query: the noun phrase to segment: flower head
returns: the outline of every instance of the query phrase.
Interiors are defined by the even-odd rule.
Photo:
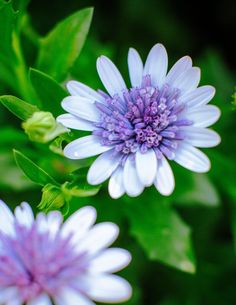
[[[207,105],[216,92],[212,86],[204,86],[197,88],[200,80],[200,69],[192,66],[191,58],[187,56],[180,58],[167,74],[168,57],[164,45],[158,44],[151,49],[144,66],[140,57],[136,50],[130,48],[128,56],[128,65],[132,88],[128,89],[120,73],[113,63],[103,55],[97,61],[97,67],[98,73],[108,93],[104,93],[100,90],[97,92],[83,84],[75,81],[69,81],[67,87],[71,95],[63,100],[62,107],[69,113],[60,116],[56,119],[67,127],[80,130],[92,131],[92,135],[83,137],[68,144],[64,151],[65,156],[72,159],[80,159],[101,154],[90,167],[87,178],[89,183],[95,185],[101,183],[109,178],[109,193],[115,199],[126,193],[131,196],[138,196],[145,187],[153,184],[162,195],[170,195],[174,188],[174,178],[168,160],[173,160],[188,169],[197,172],[207,172],[210,168],[210,162],[206,155],[195,147],[212,147],[220,143],[220,136],[215,132],[207,128],[218,120],[221,111],[215,106]]]
[[[96,212],[94,208],[88,206],[80,209],[69,218],[63,225],[61,212],[51,212],[47,215],[40,213],[35,220],[32,211],[28,203],[23,203],[12,213],[5,203],[0,200],[0,304],[29,305],[52,305],[52,301],[57,305],[69,305],[73,304],[88,305],[94,304],[91,300],[114,303],[126,300],[130,297],[131,291],[130,285],[123,278],[110,274],[125,267],[130,261],[130,254],[125,250],[117,248],[105,249],[118,237],[118,227],[112,223],[101,223],[93,226],[96,219]]]

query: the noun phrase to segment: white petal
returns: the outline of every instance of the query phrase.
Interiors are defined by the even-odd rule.
[[[37,228],[40,233],[44,233],[48,232],[49,228],[48,229],[48,224],[46,214],[42,212],[41,212],[37,214],[36,219]]]
[[[173,82],[172,86],[181,90],[182,92],[182,94],[193,90],[196,89],[200,81],[200,69],[196,67],[194,67],[189,69],[184,72],[178,77]]]
[[[112,146],[105,146],[101,145],[99,137],[91,135],[83,137],[82,137],[69,143],[64,149],[64,154],[67,158],[74,159],[82,159],[97,155],[104,152],[109,150],[112,149]]]
[[[200,107],[186,110],[182,115],[186,118],[192,121],[193,121],[193,125],[196,127],[208,127],[215,123],[219,118],[221,114],[219,108],[213,105],[206,105]]]
[[[49,232],[51,236],[55,236],[58,232],[60,228],[63,221],[63,219],[62,214],[58,211],[52,211],[47,214],[47,219]]]
[[[126,250],[119,248],[111,248],[102,252],[91,261],[90,264],[89,269],[91,273],[111,273],[119,271],[125,267],[129,264],[131,260],[131,256],[129,252]]]
[[[215,88],[211,86],[202,86],[184,95],[179,97],[178,101],[180,102],[178,103],[183,103],[187,105],[190,109],[190,107],[198,107],[206,104],[212,99],[215,94]]]
[[[61,233],[64,237],[69,235],[72,234],[74,235],[72,241],[75,242],[85,234],[92,226],[95,223],[97,215],[96,211],[93,207],[89,206],[88,206],[81,208],[69,217],[65,222],[62,228]]]
[[[219,144],[221,139],[220,140],[220,136],[215,131],[208,129],[204,128],[192,127],[186,127],[182,129],[184,133],[185,139],[187,142],[194,146],[199,147],[213,147]]]
[[[90,121],[82,119],[71,114],[67,113],[68,114],[63,114],[57,117],[56,121],[60,123],[63,125],[68,128],[76,129],[77,130],[92,131],[95,129],[93,123]]]
[[[14,223],[14,219],[13,215],[11,211],[5,203],[1,200],[0,201],[0,231],[6,234],[14,236],[15,234],[13,223]]]
[[[87,98],[93,102],[97,101],[103,103],[104,103],[104,98],[97,92],[91,88],[84,84],[80,82],[72,80],[67,83],[67,88],[70,94],[72,95],[79,96]]]
[[[123,181],[123,169],[120,165],[113,173],[110,178],[108,188],[110,196],[114,199],[116,199],[122,196],[125,192]]]
[[[175,158],[174,160],[179,164],[184,167],[192,171],[202,173],[209,171],[210,167],[210,161],[206,155],[198,149],[187,143],[182,142],[176,151]]]
[[[135,49],[131,48],[130,47],[128,54],[128,62],[129,74],[131,82],[131,85],[134,87],[140,87],[142,82],[143,72],[143,64],[139,54],[138,53]]]
[[[88,183],[92,185],[96,185],[101,183],[108,179],[118,166],[120,162],[121,158],[121,156],[114,156],[114,152],[115,151],[111,150],[104,153],[97,158],[93,163],[90,168],[88,172],[87,179]]]
[[[139,151],[135,154],[136,166],[137,172],[139,179],[143,185],[148,186],[152,185],[156,175],[157,167],[157,158],[155,153],[153,149],[150,149],[145,153],[144,154]]]
[[[68,288],[65,289],[63,289],[60,293],[55,299],[56,303],[56,305],[96,305],[86,297],[72,289]]]
[[[130,298],[132,293],[132,289],[130,285],[127,281],[122,278],[115,275],[101,275],[103,276],[91,277],[88,281],[90,288],[88,292],[88,295],[94,300],[99,302],[110,303],[124,302]]]
[[[15,211],[15,215],[18,223],[26,227],[30,228],[32,225],[34,221],[34,216],[32,210],[32,209],[28,203],[24,202],[21,205],[16,207]]]
[[[123,176],[124,186],[126,191],[129,196],[134,197],[138,196],[139,195],[143,192],[144,187],[142,183],[140,181],[138,177],[138,176],[135,164],[135,160],[132,160],[132,156],[129,156],[126,161],[124,167],[124,171]]]
[[[118,234],[119,234],[119,230],[118,226],[113,223],[108,222],[105,222],[97,224],[81,239],[76,248],[76,250],[80,253],[86,252],[88,256],[89,255],[93,255],[96,254],[103,249],[110,246],[117,238]]]
[[[22,305],[22,300],[21,302],[20,298],[15,299],[17,298],[15,298],[11,300],[4,304],[9,305]]]
[[[154,184],[157,189],[160,193],[161,194],[165,196],[169,196],[173,191],[175,186],[175,182],[173,173],[168,161],[167,161],[165,157],[163,155],[162,159],[159,160],[158,165],[157,173],[155,179]]]
[[[27,303],[27,305],[52,305],[52,304],[49,297],[45,294],[40,295],[37,299],[34,299],[34,300]]]
[[[156,44],[150,51],[147,58],[145,65],[143,74],[146,75],[150,75],[151,77],[152,85],[160,87],[164,83],[167,71],[168,62],[168,58],[167,53],[165,47],[161,44]]]
[[[101,80],[104,86],[108,92],[112,97],[116,94],[118,94],[123,100],[123,96],[122,92],[126,89],[126,87],[125,83],[120,73],[116,67],[110,59],[104,56],[101,56],[101,57],[97,59],[97,70]]]
[[[4,288],[0,289],[0,304],[3,305],[1,304],[6,304],[6,303],[14,301],[16,298],[16,300],[19,299],[18,289],[14,287],[14,288],[12,287],[10,288]]]
[[[171,84],[185,71],[192,67],[192,61],[190,57],[188,56],[184,56],[175,63],[168,73],[166,77],[166,83]]]
[[[71,96],[64,98],[62,102],[62,108],[66,111],[80,118],[93,122],[100,122],[101,115],[99,110],[97,109],[96,105],[86,98],[74,96]]]

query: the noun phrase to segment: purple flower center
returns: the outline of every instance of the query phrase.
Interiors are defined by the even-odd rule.
[[[12,287],[18,288],[19,295],[25,303],[35,298],[44,292],[51,296],[53,296],[59,292],[61,288],[70,285],[78,289],[78,279],[80,275],[83,275],[87,267],[86,253],[78,255],[74,250],[69,238],[63,238],[58,234],[53,236],[46,232],[41,234],[35,224],[30,229],[16,224],[16,237],[14,238],[0,233],[0,240],[1,244],[0,253],[0,286],[5,288]]]
[[[185,119],[180,119],[179,115],[184,109],[184,105],[177,102],[180,94],[178,89],[172,88],[166,84],[160,89],[152,86],[150,76],[148,75],[143,78],[142,84],[140,88],[132,88],[123,93],[123,100],[117,95],[112,98],[106,94],[102,93],[105,98],[107,105],[102,104],[97,101],[96,106],[101,112],[101,122],[96,124],[97,129],[93,131],[93,134],[101,137],[101,144],[109,146],[115,146],[115,152],[120,153],[127,156],[139,150],[143,153],[152,148],[156,152],[157,158],[161,158],[164,153],[169,159],[174,159],[174,150],[177,148],[178,142],[184,139],[183,134],[180,127],[192,125],[192,121]]]

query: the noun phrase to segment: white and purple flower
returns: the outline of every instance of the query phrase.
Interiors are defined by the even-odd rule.
[[[108,94],[100,90],[96,91],[77,81],[68,81],[67,88],[71,95],[62,101],[62,106],[68,113],[57,117],[58,122],[69,128],[80,130],[91,131],[92,135],[80,138],[68,144],[64,150],[65,156],[71,159],[81,159],[101,154],[90,167],[87,178],[89,183],[93,185],[100,184],[109,178],[109,192],[112,198],[118,198],[126,193],[130,196],[137,196],[143,192],[144,188],[153,184],[162,195],[169,195],[173,192],[175,183],[172,170],[167,160],[173,160],[189,170],[200,173],[207,172],[210,168],[210,162],[207,156],[196,147],[212,147],[218,145],[220,141],[219,135],[208,127],[217,121],[220,115],[219,109],[215,106],[206,104],[214,97],[215,89],[211,86],[198,87],[200,79],[200,69],[192,66],[192,61],[190,57],[186,56],[177,61],[167,74],[168,57],[164,45],[158,44],[151,49],[144,66],[140,57],[136,50],[130,48],[128,56],[129,73],[132,87],[128,89],[120,73],[113,63],[105,55],[97,59],[97,67],[98,73]]]
[[[106,222],[94,225],[96,218],[96,210],[90,206],[82,208],[70,216],[63,225],[61,212],[51,212],[47,215],[41,213],[34,219],[32,209],[26,202],[17,207],[14,215],[4,202],[0,201],[0,304],[9,305],[77,305],[94,305],[92,300],[107,303],[115,303],[127,300],[131,295],[131,288],[127,281],[118,276],[111,274],[122,269],[129,264],[131,258],[128,251],[118,248],[108,248],[118,236],[118,228],[115,224]]]

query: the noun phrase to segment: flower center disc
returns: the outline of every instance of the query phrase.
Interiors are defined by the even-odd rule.
[[[151,86],[150,76],[146,76],[143,80],[141,88],[132,88],[123,93],[123,100],[117,95],[113,97],[106,96],[106,105],[100,103],[96,103],[97,107],[102,113],[102,122],[95,125],[98,129],[92,133],[101,137],[103,145],[115,145],[115,151],[127,155],[134,153],[139,149],[143,154],[149,149],[154,149],[159,159],[164,154],[170,159],[174,159],[174,151],[177,147],[179,141],[183,140],[183,135],[180,127],[192,125],[191,121],[179,118],[179,114],[184,110],[184,105],[178,103],[179,90],[171,88],[166,84],[160,89]]]

